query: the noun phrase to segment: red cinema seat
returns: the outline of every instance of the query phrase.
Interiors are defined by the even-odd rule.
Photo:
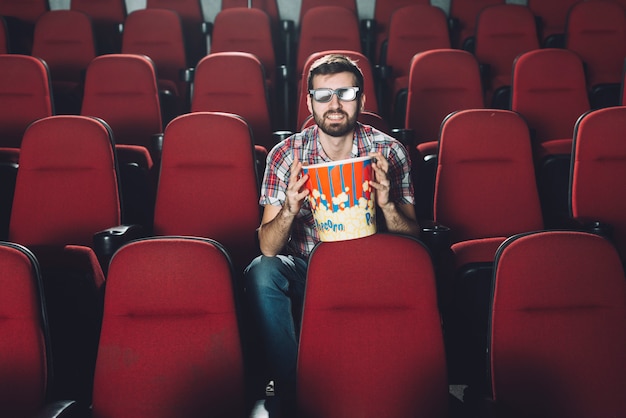
[[[381,54],[380,63],[384,67],[385,87],[385,95],[382,101],[385,109],[391,109],[387,119],[400,122],[395,126],[400,126],[406,109],[406,92],[408,88],[410,68],[413,56],[419,52],[436,49],[449,49],[451,45],[447,19],[444,11],[438,7],[424,4],[417,4],[399,8],[392,14],[389,25],[386,47]]]
[[[32,55],[45,61],[49,68],[52,86],[56,114],[80,114],[84,80],[87,68],[97,54],[92,22],[89,16],[82,12],[73,10],[52,10],[42,15],[36,22],[33,42]]]
[[[572,217],[585,227],[598,228],[605,231],[606,235],[611,238],[617,248],[621,258],[626,266],[626,200],[621,190],[622,180],[626,174],[626,148],[621,134],[626,126],[626,107],[617,106],[591,111],[582,116],[575,124],[569,190],[569,204]]]
[[[478,15],[475,32],[475,48],[474,53],[480,65],[485,89],[485,102],[488,106],[503,109],[508,109],[510,104],[511,76],[513,62],[520,53],[540,48],[535,18],[526,6],[511,4],[500,4],[486,7]]]
[[[187,69],[187,57],[185,47],[185,41],[181,19],[178,13],[172,10],[162,9],[139,9],[130,13],[125,20],[121,51],[124,54],[136,54],[148,56],[155,66],[165,125],[172,119],[188,110],[188,96],[189,84],[184,76]]]
[[[116,416],[149,417],[155,418],[196,417],[237,418],[244,417],[244,374],[241,345],[232,280],[232,268],[228,255],[221,245],[212,240],[188,237],[159,237],[135,241],[124,246],[113,256],[108,273],[102,327],[100,336],[94,381],[92,417]]]
[[[613,1],[596,0],[576,3],[570,9],[567,19],[565,42],[566,48],[578,54],[584,63],[592,108],[598,108],[618,105],[623,71],[623,65],[626,54],[626,12],[623,6]]]
[[[82,402],[89,402],[100,320],[102,291],[104,273],[92,248],[93,236],[99,231],[121,223],[121,214],[116,161],[111,130],[105,122],[96,118],[73,115],[59,115],[41,119],[30,125],[24,136],[9,228],[9,240],[27,247],[35,254],[41,266],[52,341],[52,358],[55,368],[54,396],[58,399],[75,399]]]
[[[448,391],[446,363],[433,267],[429,253],[421,243],[410,237],[380,233],[354,240],[320,243],[312,252],[308,268],[297,364],[297,399],[298,417],[400,417],[413,416],[446,417],[448,413]],[[386,260],[382,263],[373,263],[366,260]],[[372,383],[376,393],[372,396]]]
[[[538,23],[538,31],[542,48],[559,48],[565,46],[564,36],[566,25],[567,17],[570,7],[580,0],[553,0],[549,1],[541,0],[527,0],[527,6],[535,16]]]
[[[191,68],[195,67],[199,60],[207,54],[207,23],[204,19],[203,1],[198,0],[146,0],[146,8],[169,9],[178,13],[182,21],[188,62],[187,67]]]
[[[482,9],[490,5],[505,4],[505,0],[450,0],[449,5],[449,15],[452,39],[452,46],[455,48],[461,48],[469,51],[473,51],[473,46],[475,31],[475,27],[477,18]]]
[[[100,0],[96,1],[90,0],[70,0],[70,9],[86,13],[91,18],[94,29],[94,37],[96,42],[98,54],[113,53],[119,53],[121,49],[121,41],[123,29],[123,25],[127,15],[126,0]]]
[[[573,129],[578,118],[590,109],[590,105],[583,63],[580,57],[570,50],[557,48],[544,48],[526,52],[518,56],[513,64],[511,102],[511,109],[519,113],[526,119],[531,130],[531,137],[537,170],[537,176],[547,227],[562,227],[563,220],[568,218],[567,198]]]
[[[475,390],[482,391],[485,380],[485,353],[491,275],[496,249],[507,237],[519,233],[543,229],[544,225],[537,187],[528,126],[521,116],[512,111],[491,109],[471,109],[453,113],[444,120],[441,128],[433,210],[435,223],[449,228],[449,235],[451,259],[446,267],[451,272],[443,281],[442,307],[451,374],[457,383],[468,384]]]
[[[216,239],[226,247],[231,256],[238,274],[260,252],[256,238],[256,230],[260,223],[260,213],[258,204],[259,190],[256,170],[254,149],[249,128],[245,121],[236,115],[216,112],[195,112],[178,117],[170,123],[165,132],[161,171],[156,197],[154,226],[153,231],[155,235],[192,235]]]
[[[490,312],[489,350],[491,394],[495,416],[525,417],[565,417],[572,418],[622,416],[626,410],[626,400],[619,389],[626,383],[626,355],[626,334],[622,331],[626,326],[626,281],[618,255],[610,243],[598,235],[571,231],[542,231],[513,237],[501,246],[497,253]]]
[[[39,263],[33,253],[25,247],[14,243],[0,242],[0,280],[3,290],[0,294],[0,315],[3,319],[0,328],[0,334],[2,341],[0,360],[0,415],[8,417],[70,417],[75,405],[75,401],[50,401],[50,387],[54,380],[50,349],[50,335],[48,327],[47,312]]]

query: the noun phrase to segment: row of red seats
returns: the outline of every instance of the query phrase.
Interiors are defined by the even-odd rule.
[[[0,309],[4,317],[0,330],[6,341],[2,346],[0,411],[4,416],[73,417],[111,416],[156,417],[247,417],[245,360],[228,252],[215,240],[178,236],[137,240],[121,248],[112,259],[104,293],[104,301],[88,401],[75,401],[68,392],[62,401],[49,394],[56,388],[54,357],[50,357],[50,344],[60,337],[49,332],[45,286],[37,257],[26,246],[0,242],[0,277],[3,287]],[[311,255],[298,354],[298,417],[342,417],[356,412],[360,417],[402,417],[416,414],[444,418],[455,417],[448,398],[446,354],[436,293],[436,279],[428,250],[416,240],[396,235],[379,234],[358,240],[320,244]],[[489,393],[471,415],[475,417],[536,416],[566,417],[619,416],[626,408],[620,389],[625,382],[626,278],[614,248],[598,235],[569,231],[545,231],[516,235],[506,240],[497,250],[489,308],[488,351],[483,354],[488,363]],[[363,262],[370,256],[387,261],[383,264]],[[74,333],[71,342],[77,344],[85,335]],[[373,381],[380,385],[371,397]]]
[[[375,91],[369,94],[372,112],[379,113],[393,127],[403,127],[405,93],[398,98],[400,92],[406,92],[411,58],[420,51],[452,47],[444,12],[437,7],[422,4],[403,7],[391,15],[384,50],[379,61],[373,62],[365,56],[361,66],[371,67]],[[581,2],[572,8],[569,18],[579,24],[567,24],[567,47],[580,55],[586,67],[587,82],[594,107],[617,103],[616,87],[621,78],[622,61],[626,48],[624,38],[626,20],[618,2],[608,1]],[[488,106],[507,108],[512,62],[518,54],[539,47],[538,29],[530,7],[501,3],[480,9],[475,30],[473,51],[479,63]],[[299,129],[304,118],[300,110],[295,118],[290,113],[292,98],[300,87],[300,82],[295,89],[289,84],[290,71],[284,66],[277,66],[270,20],[265,13],[257,9],[233,8],[218,13],[213,30],[211,51],[218,52],[240,49],[255,54],[262,62],[268,83],[268,95],[273,130]],[[122,52],[142,53],[151,57],[157,66],[160,88],[174,105],[169,107],[168,119],[188,109],[189,70],[184,81],[179,74],[187,68],[182,30],[174,13],[146,9],[133,12],[126,25]],[[36,49],[36,55],[42,57],[51,67],[53,81],[58,87],[57,99],[80,86],[80,75],[94,55],[93,43],[88,41],[88,31],[78,32],[79,24],[67,22],[68,14],[57,11],[60,21],[49,29],[50,35],[42,34],[43,42]],[[331,42],[332,48],[362,52],[361,36],[354,10],[318,7],[303,16],[300,29],[295,77],[300,80],[307,59],[314,53],[328,49]],[[58,42],[70,36],[66,28],[71,28],[78,40],[88,47],[82,60],[77,60],[79,49],[70,51],[75,68],[68,74],[67,42]],[[233,28],[248,27],[250,36],[233,33]],[[342,31],[333,30],[332,41],[323,35],[339,25]],[[69,113],[77,113],[78,104],[72,104]],[[601,30],[593,30],[593,25],[602,25]],[[57,107],[61,113],[65,113],[62,105]],[[73,93],[75,102],[81,100]]]
[[[443,123],[439,145],[433,222],[448,228],[454,264],[461,272],[469,265],[468,274],[482,274],[477,264],[491,265],[496,249],[506,237],[522,232],[543,229],[545,225],[535,178],[535,171],[528,126],[518,114],[510,111],[489,109],[473,109],[453,113]],[[8,234],[9,240],[34,248],[42,260],[57,265],[64,257],[58,248],[49,253],[51,245],[92,246],[93,233],[121,223],[122,211],[119,198],[111,133],[105,122],[83,116],[54,116],[38,120],[28,128],[22,147]],[[259,223],[258,188],[251,138],[247,123],[235,116],[198,112],[176,118],[166,129],[155,207],[154,223],[147,229],[157,235],[183,234],[205,236],[220,240],[231,252],[238,272],[258,251],[254,232]],[[623,152],[619,135],[623,127],[626,108],[620,106],[596,110],[581,118],[576,126],[571,186],[572,214],[582,223],[596,222],[595,228],[607,226],[620,252],[624,255],[624,206],[619,191],[624,169],[620,156]],[[442,308],[451,307],[455,310],[468,305],[463,300],[449,301],[446,290],[442,290]],[[99,163],[88,170],[88,158],[97,158],[99,151],[108,163]],[[593,156],[585,157],[577,153],[585,144],[586,139]],[[591,174],[602,173],[602,187],[597,187]],[[465,279],[457,285],[465,287],[480,279]],[[101,143],[85,140],[97,134]],[[453,314],[453,319],[468,318],[467,314]],[[113,228],[108,235],[116,236],[120,230]],[[583,163],[599,164],[586,169]],[[191,205],[181,205],[180,201],[193,201]],[[470,134],[476,135],[471,142],[466,139]],[[60,211],[53,214],[41,208]],[[96,176],[92,181],[87,172]],[[88,221],[94,215],[96,223]],[[467,292],[452,292],[461,296]],[[607,159],[617,164],[606,164]]]

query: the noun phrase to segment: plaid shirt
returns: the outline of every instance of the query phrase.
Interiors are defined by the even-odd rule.
[[[261,188],[260,205],[282,206],[286,198],[286,190],[295,153],[297,153],[299,160],[305,164],[313,164],[332,161],[325,153],[319,141],[317,125],[313,125],[301,132],[294,134],[275,146],[268,154],[266,168]],[[351,157],[367,156],[370,151],[380,151],[389,163],[388,175],[392,188],[390,192],[390,199],[398,203],[414,204],[414,192],[410,174],[410,161],[407,151],[399,141],[369,126],[358,123],[356,129],[351,153]],[[286,249],[289,254],[307,259],[312,250],[319,240],[318,234],[308,200],[306,198],[299,213],[295,218],[290,237]]]

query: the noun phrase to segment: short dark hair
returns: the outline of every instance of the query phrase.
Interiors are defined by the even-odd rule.
[[[355,77],[356,81],[356,87],[359,87],[359,94],[363,93],[363,74],[356,61],[344,55],[338,54],[328,54],[316,60],[311,66],[308,77],[308,88],[309,90],[313,89],[313,77],[317,75],[328,75],[346,72],[352,73]]]

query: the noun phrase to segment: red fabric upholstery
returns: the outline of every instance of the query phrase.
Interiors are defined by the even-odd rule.
[[[545,42],[551,36],[564,34],[566,25],[567,15],[570,7],[580,0],[553,0],[549,1],[541,0],[527,0],[527,6],[539,20],[539,30],[541,42]]]
[[[388,80],[388,92],[390,96],[386,100],[387,106],[393,106],[397,95],[400,90],[408,88],[409,73],[413,56],[417,53],[424,51],[436,49],[449,49],[451,45],[447,17],[444,11],[438,7],[425,4],[415,4],[415,5],[398,8],[392,15],[389,24],[386,54],[384,58],[384,63],[391,68],[391,74]]]
[[[256,56],[263,65],[265,76],[268,82],[269,91],[273,93],[274,81],[276,77],[276,56],[274,48],[271,20],[267,13],[257,8],[249,8],[238,7],[234,8],[223,9],[216,15],[211,36],[211,53],[235,51],[247,52]]]
[[[125,20],[121,52],[125,54],[137,54],[149,56],[155,65],[159,90],[170,92],[175,102],[175,107],[172,111],[177,115],[187,108],[187,92],[188,86],[181,76],[181,72],[187,68],[187,61],[182,23],[179,15],[175,11],[164,9],[138,9],[129,14]]]
[[[564,417],[572,418],[622,416],[626,410],[626,400],[621,390],[626,382],[626,332],[626,281],[618,255],[608,241],[598,236],[579,232],[547,231],[512,238],[501,247],[497,259],[491,311],[490,344],[492,393],[498,410],[504,412],[503,416]]]
[[[626,199],[621,191],[623,187],[622,180],[626,174],[626,145],[621,134],[626,127],[626,107],[611,107],[593,111],[585,115],[577,122],[574,132],[573,158],[570,187],[571,211],[574,218],[584,223],[598,221],[611,227],[614,240],[622,259],[626,261]]]
[[[475,32],[475,55],[480,64],[488,66],[488,76],[483,78],[487,80],[486,91],[486,104],[492,103],[492,96],[495,91],[503,87],[511,87],[511,71],[514,60],[520,53],[540,48],[535,19],[532,13],[526,6],[511,4],[499,4],[486,7],[478,14]]]
[[[375,53],[373,59],[380,63],[379,59],[382,46],[384,42],[388,37],[389,25],[391,17],[395,10],[405,6],[409,6],[417,4],[431,5],[429,0],[387,0],[385,1],[376,1],[374,5],[375,42]]]
[[[334,49],[348,50],[362,52],[358,18],[354,10],[338,6],[336,1],[331,1],[332,5],[325,6],[317,5],[304,13],[300,21],[300,29],[296,60],[296,66],[295,70],[297,75],[301,74],[310,55],[316,52]],[[301,11],[306,10],[303,3]]]
[[[280,19],[280,15],[278,7],[277,0],[252,0],[252,7],[264,11],[270,18],[272,23],[272,27],[277,28],[278,23]],[[222,11],[231,8],[238,7],[243,8],[247,8],[249,1],[247,0],[222,0],[222,5],[221,7]]]
[[[297,367],[297,394],[299,417],[400,417],[413,416],[444,417],[448,411],[446,366],[433,269],[428,251],[417,241],[407,237],[385,234],[376,234],[362,239],[322,243],[312,252],[308,271]]]
[[[177,118],[168,125],[165,134],[160,177],[155,206],[154,234],[159,235],[193,235],[215,239],[224,245],[232,255],[235,266],[242,270],[259,252],[256,240],[256,230],[260,223],[258,200],[258,185],[255,168],[254,154],[249,127],[242,119],[232,114],[201,112],[195,112]]]
[[[83,82],[85,73],[90,63],[97,55],[91,19],[83,12],[72,10],[52,10],[42,15],[36,23],[33,41],[32,55],[43,59],[49,68],[54,93],[55,107],[58,114],[70,113],[78,115],[83,92]]]
[[[8,32],[6,21],[4,17],[0,17],[0,54],[5,54],[9,53]]]
[[[103,119],[112,127],[116,144],[126,144],[141,145],[149,149],[152,136],[163,131],[160,104],[155,67],[151,59],[145,56],[129,54],[110,54],[99,56],[92,61],[87,70],[81,115],[95,116]]]
[[[27,127],[35,120],[53,115],[53,109],[49,71],[47,65],[40,59],[30,56],[12,54],[0,55],[0,137],[1,141],[0,146],[19,149],[22,141],[22,137]]]
[[[541,211],[536,183],[528,128],[523,118],[513,112],[504,110],[474,109],[457,112],[449,116],[442,125],[439,147],[438,166],[435,193],[434,220],[451,228],[451,242],[465,241],[480,238],[509,236],[514,234],[543,228]]]
[[[182,21],[185,41],[187,49],[188,67],[194,67],[203,56],[207,54],[207,44],[206,35],[203,31],[202,26],[204,22],[204,13],[201,0],[146,0],[146,8],[157,9],[168,9],[176,11],[179,14]]]
[[[415,131],[415,140],[417,144],[437,140],[441,123],[448,114],[458,110],[480,108],[484,107],[482,88],[478,64],[474,56],[466,51],[450,49],[441,49],[426,51],[416,54],[411,63],[405,124],[405,128]]]
[[[577,3],[571,7],[567,18],[566,35],[566,47],[579,55],[585,64],[588,88],[599,84],[608,83],[620,84],[626,55],[626,13],[623,6],[613,1],[596,0]]]
[[[268,150],[273,147],[274,141],[272,133],[271,116],[263,66],[261,62],[253,54],[244,52],[222,52],[210,54],[203,58],[196,68],[194,79],[194,90],[191,105],[191,112],[203,112],[212,111],[233,113],[242,117],[249,125],[252,131],[255,144],[264,146]]]
[[[308,11],[314,8],[320,7],[333,6],[341,7],[345,8],[349,10],[356,16],[358,13],[357,2],[354,0],[302,0],[300,6],[300,11],[299,22],[303,21],[304,17]]]
[[[453,113],[444,120],[441,131],[435,188],[434,221],[450,228],[451,254],[450,266],[443,266],[450,272],[442,278],[442,312],[446,334],[451,374],[456,383],[468,384],[479,394],[485,381],[485,356],[488,312],[492,267],[497,248],[508,236],[518,233],[537,230],[544,227],[528,128],[523,118],[511,111],[490,109],[471,109]]]
[[[364,110],[375,113],[379,113],[379,109],[372,66],[368,58],[360,52],[351,50],[342,50],[330,49],[328,50],[323,50],[312,53],[308,58],[305,63],[300,75],[300,81],[298,85],[298,104],[297,127],[300,127],[311,114],[308,110],[306,103],[306,99],[308,94],[308,75],[311,65],[318,59],[328,54],[333,53],[339,54],[347,56],[356,62],[363,74],[364,78],[364,93],[366,97]]]
[[[15,417],[32,417],[42,406],[46,398],[49,369],[47,348],[48,336],[47,323],[42,313],[41,281],[38,263],[33,254],[24,247],[2,242],[0,246],[0,285],[3,289],[0,293],[0,315],[2,319],[0,329],[0,338],[2,342],[0,360],[0,415]]]
[[[94,34],[98,47],[98,54],[111,53],[119,53],[121,46],[121,34],[119,29],[119,25],[123,24],[127,15],[126,1],[122,0],[100,0],[96,1],[90,0],[70,0],[70,9],[83,12],[90,16],[94,27]]]
[[[121,248],[112,259],[108,276],[103,320],[94,381],[93,417],[120,416],[161,418],[172,417],[243,417],[243,376],[242,357],[229,259],[222,247],[214,241],[196,238],[164,237],[133,242]]]
[[[26,22],[34,24],[39,17],[40,16],[49,10],[48,1],[44,0],[22,0],[18,1],[12,0],[0,0],[0,15],[5,16],[14,17]]]
[[[95,232],[121,223],[115,159],[112,147],[111,132],[105,124],[95,118],[69,115],[60,115],[41,119],[30,126],[24,136],[21,153],[9,233],[9,239],[27,246],[40,245],[60,245],[73,244],[90,246]]]
[[[36,255],[41,265],[51,329],[53,358],[55,366],[55,397],[89,401],[101,309],[101,287],[104,279],[102,270],[91,247],[95,232],[120,224],[120,201],[117,180],[117,168],[110,129],[103,121],[90,117],[70,115],[60,115],[41,119],[30,125],[24,136],[9,229],[9,240],[28,246]]]
[[[520,113],[527,121],[532,131],[536,158],[541,158],[548,155],[571,154],[571,140],[574,124],[581,115],[590,109],[582,61],[576,54],[569,50],[553,48],[545,48],[526,52],[517,57],[513,65],[511,109]]]
[[[116,24],[124,22],[127,13],[125,1],[115,0],[101,0],[97,1],[89,0],[70,0],[70,6],[71,10],[82,11],[91,17],[96,26],[100,23]]]
[[[450,0],[449,16],[455,20],[455,25],[452,42],[453,47],[458,48],[462,47],[465,41],[469,38],[474,36],[477,17],[482,9],[491,5],[504,4],[506,0]]]

